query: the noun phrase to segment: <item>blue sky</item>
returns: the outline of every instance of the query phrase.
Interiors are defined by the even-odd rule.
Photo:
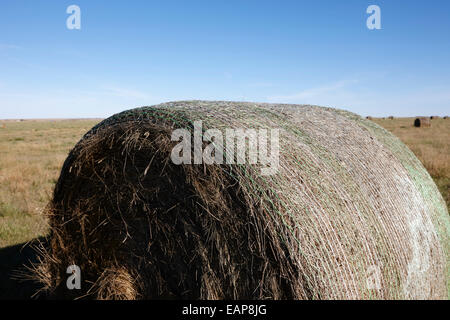
[[[355,0],[305,1],[220,1],[216,0],[202,1],[40,1],[2,0],[0,4],[0,118],[105,117],[128,108],[168,101],[192,99],[303,103],[342,108],[364,115],[385,116],[445,115],[450,113],[450,1]],[[366,26],[366,8],[373,3],[381,8],[381,30],[369,30]],[[81,8],[81,30],[66,29],[66,8],[74,3]]]

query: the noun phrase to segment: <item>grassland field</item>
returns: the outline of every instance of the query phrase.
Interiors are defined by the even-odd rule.
[[[101,119],[77,119],[75,120],[0,120],[0,248],[6,247],[25,242],[48,233],[48,226],[46,218],[42,213],[50,198],[61,167],[69,151],[82,136]],[[390,131],[404,142],[416,155],[422,162],[436,183],[446,202],[450,208],[450,119],[433,119],[431,128],[413,128],[413,118],[378,119],[376,117],[373,121]]]

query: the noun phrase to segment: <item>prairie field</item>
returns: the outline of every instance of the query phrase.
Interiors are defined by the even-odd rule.
[[[46,220],[42,213],[50,198],[61,167],[68,153],[74,145],[98,120],[36,120],[14,121],[0,121],[0,248],[24,242],[46,234],[48,228]]]
[[[450,211],[450,119],[446,119],[440,118],[431,120],[431,127],[417,128],[413,126],[414,118],[396,118],[392,120],[386,119],[375,119],[373,121],[391,132],[407,145],[410,149],[418,158],[428,171],[438,187]]]
[[[28,120],[20,121],[6,120],[0,121],[0,249],[28,241],[46,234],[48,230],[46,218],[42,213],[50,198],[61,167],[69,151],[80,138],[94,125],[100,121],[99,119],[78,119],[74,120]],[[392,120],[386,119],[373,119],[373,121],[390,131],[404,142],[416,155],[422,162],[438,186],[448,206],[450,207],[450,119],[434,119],[430,128],[413,128],[413,118],[397,118]]]

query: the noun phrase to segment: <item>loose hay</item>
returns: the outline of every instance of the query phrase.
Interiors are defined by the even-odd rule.
[[[446,206],[433,181],[416,157],[395,137],[374,123],[344,111],[310,106],[194,101],[169,103],[126,111],[105,120],[89,131],[70,153],[64,164],[48,210],[51,226],[50,246],[39,269],[48,295],[53,298],[142,299],[158,298],[231,299],[438,299],[447,297],[449,238],[449,219]],[[280,128],[280,170],[273,176],[260,176],[257,165],[174,165],[169,157],[175,143],[169,139],[175,128],[192,128],[193,120],[202,120],[205,128]],[[82,290],[66,290],[66,267],[75,263],[82,269]]]

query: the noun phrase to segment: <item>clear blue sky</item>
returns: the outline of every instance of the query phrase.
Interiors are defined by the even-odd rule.
[[[1,0],[0,5],[0,118],[105,117],[125,109],[168,101],[190,99],[228,100],[269,102],[306,103],[342,108],[364,115],[387,116],[443,115],[450,113],[450,1],[353,0],[307,1],[217,1],[91,1],[39,1]],[[366,26],[366,9],[371,3],[381,7],[381,30],[368,30]],[[81,30],[66,29],[66,7],[76,3],[81,9]]]

